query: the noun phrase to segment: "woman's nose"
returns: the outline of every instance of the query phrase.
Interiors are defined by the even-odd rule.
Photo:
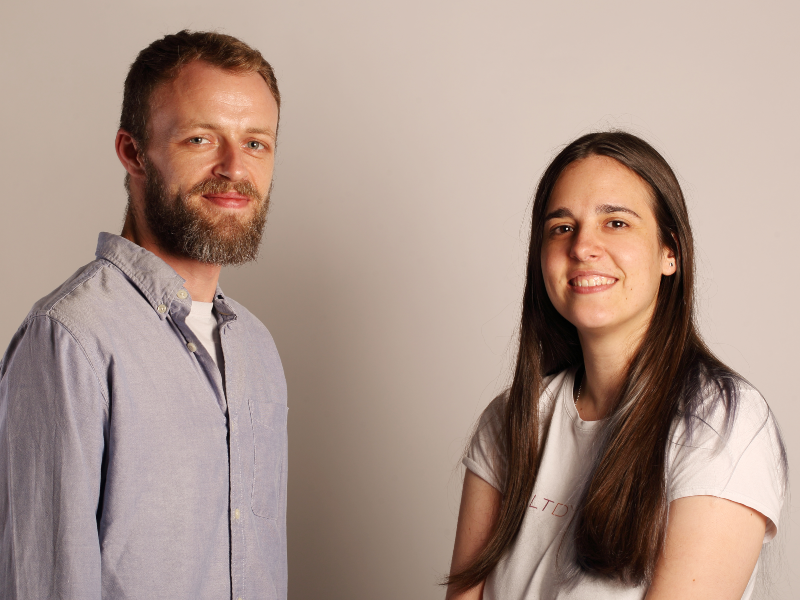
[[[588,227],[578,227],[573,238],[573,242],[570,251],[570,256],[581,262],[585,262],[593,260],[601,256],[603,252],[598,233],[594,228]]]

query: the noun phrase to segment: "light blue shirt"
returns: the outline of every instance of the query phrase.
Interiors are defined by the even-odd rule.
[[[33,307],[0,361],[0,598],[26,599],[285,599],[287,595],[286,531],[285,526],[287,459],[285,376],[273,339],[261,321],[217,289],[214,300],[224,358],[224,376],[184,321],[192,306],[182,278],[157,256],[118,236],[104,233],[98,238],[97,258]]]

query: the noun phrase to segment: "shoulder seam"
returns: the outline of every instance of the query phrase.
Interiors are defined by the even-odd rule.
[[[39,310],[28,315],[27,321],[35,317],[49,315],[64,299],[70,295],[79,287],[97,275],[104,265],[98,259],[88,266],[86,271],[79,276],[63,293],[54,300],[45,308]]]

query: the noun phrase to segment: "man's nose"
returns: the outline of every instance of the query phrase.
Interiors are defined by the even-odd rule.
[[[234,144],[225,143],[220,146],[217,162],[212,172],[216,177],[230,181],[235,182],[247,179],[248,175],[244,160],[244,151]]]

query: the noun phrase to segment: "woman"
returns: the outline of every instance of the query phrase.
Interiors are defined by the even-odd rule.
[[[760,393],[712,355],[701,339],[693,319],[694,283],[693,241],[684,199],[675,175],[661,156],[645,141],[624,132],[587,134],[566,147],[547,168],[536,191],[517,363],[511,388],[491,403],[482,416],[464,461],[466,471],[447,599],[645,598],[649,600],[703,598],[750,598],[762,543],[775,535],[786,482],[786,457],[774,419]]]

